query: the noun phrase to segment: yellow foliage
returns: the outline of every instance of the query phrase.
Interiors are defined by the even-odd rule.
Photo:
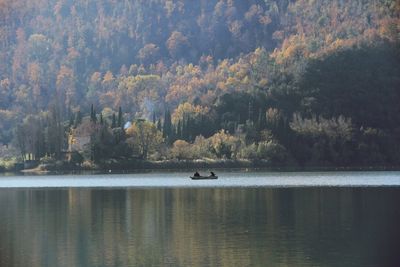
[[[380,22],[380,25],[379,32],[381,36],[389,40],[394,42],[396,41],[400,41],[400,18],[393,18],[391,19],[385,19]]]
[[[217,88],[221,90],[222,91],[227,91],[227,87],[225,83],[221,81],[217,83]]]
[[[91,77],[90,81],[92,82],[90,83],[96,84],[100,82],[101,80],[101,73],[99,72],[94,72]]]
[[[134,151],[137,150],[142,158],[146,159],[149,153],[155,152],[157,148],[161,145],[164,140],[162,134],[153,123],[147,121],[139,120],[133,123],[130,128],[127,129],[128,140],[127,141]]]
[[[246,76],[242,79],[241,83],[245,85],[251,85],[251,84],[250,80],[248,76]]]
[[[9,79],[7,78],[4,79],[0,81],[0,85],[1,89],[7,90],[11,89],[9,88],[11,84]]]
[[[72,47],[73,48],[68,48],[68,54],[67,58],[72,61],[73,60],[77,59],[80,55],[80,54],[76,49]]]
[[[192,159],[193,157],[192,149],[191,145],[187,142],[183,140],[176,140],[174,143],[172,148],[171,149],[171,156],[172,154],[173,158],[182,159]]]
[[[184,73],[187,73],[194,76],[197,76],[201,74],[201,70],[200,70],[199,66],[194,66],[193,64],[189,64],[184,67]]]
[[[234,77],[229,77],[226,81],[226,85],[229,86],[235,86],[240,83],[240,81]]]
[[[192,118],[196,118],[201,115],[205,115],[209,113],[209,108],[207,107],[203,107],[199,105],[195,106],[187,102],[184,103],[179,105],[176,109],[172,115],[172,122],[177,125],[179,121],[182,121],[185,116],[189,116]]]
[[[58,88],[66,87],[71,87],[72,85],[73,80],[74,76],[73,71],[71,68],[65,66],[61,66],[61,67],[57,76],[57,79],[56,84]],[[66,88],[62,88],[64,89]]]
[[[240,145],[240,140],[236,137],[229,134],[224,130],[221,130],[221,131],[215,134],[211,137],[209,138],[210,144],[213,149],[218,157],[222,157],[227,156],[228,158],[232,156],[237,153],[237,150]]]
[[[261,79],[258,84],[259,87],[266,87],[268,84],[268,80],[264,78],[265,79]]]
[[[114,80],[114,77],[111,71],[107,71],[103,78],[102,84],[103,82],[103,84],[111,82]]]
[[[35,63],[30,63],[28,66],[28,76],[30,81],[34,84],[35,84],[39,83],[41,74],[41,69],[38,63],[34,62]]]
[[[260,16],[259,19],[260,24],[265,25],[267,25],[271,23],[272,21],[272,19],[268,16]]]
[[[238,139],[238,138],[229,134],[228,132],[223,129],[222,129],[211,137],[210,138],[211,142],[213,146],[217,145],[221,143],[233,143],[239,140]]]

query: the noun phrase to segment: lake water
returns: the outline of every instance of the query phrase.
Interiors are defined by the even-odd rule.
[[[227,173],[219,173],[219,180],[191,181],[186,173],[117,175],[59,176],[0,176],[0,267],[14,266],[48,267],[61,266],[271,266],[363,266],[393,267],[400,266],[400,172],[282,173]]]

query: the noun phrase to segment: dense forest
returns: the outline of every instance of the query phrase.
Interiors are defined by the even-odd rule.
[[[179,0],[14,0],[0,0],[0,157],[7,161],[39,160],[43,163],[59,161],[75,164],[107,164],[111,162],[141,160],[190,160],[203,159],[260,161],[270,166],[400,166],[400,2],[393,0],[280,0],[201,0],[197,1]]]

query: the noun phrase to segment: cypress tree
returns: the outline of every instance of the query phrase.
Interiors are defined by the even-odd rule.
[[[118,124],[117,126],[122,128],[123,126],[123,118],[122,109],[123,108],[119,107],[118,116]]]
[[[181,135],[183,140],[187,140],[188,139],[187,128],[187,120],[185,115],[184,118],[183,117],[181,126],[182,127],[181,131]]]
[[[91,112],[90,117],[92,122],[97,123],[97,118],[96,111],[92,103],[91,108]]]
[[[253,119],[253,105],[251,100],[249,100],[248,109],[248,121],[252,121]]]
[[[68,113],[66,115],[70,117],[71,118],[72,117],[73,119],[73,114],[72,110],[71,105],[69,105],[66,111]]]
[[[114,112],[112,118],[112,123],[111,128],[113,129],[117,127],[116,122],[116,116]]]
[[[94,119],[93,118],[93,104],[91,105],[90,116],[90,120]]]
[[[93,109],[93,122],[96,123],[97,123],[97,114],[95,109]]]
[[[177,137],[178,139],[182,139],[182,132],[181,121],[179,120],[177,127],[176,133],[177,131]]]
[[[193,125],[194,120],[189,116],[186,116],[185,129],[185,140],[190,141],[192,141],[192,138],[194,130],[194,123]]]
[[[259,109],[258,119],[257,126],[259,130],[262,130],[266,128],[266,116],[265,112],[262,111],[262,109]]]
[[[163,137],[166,138],[170,136],[171,136],[172,126],[170,110],[169,112],[168,108],[165,112],[164,120],[163,131]]]
[[[190,141],[193,141],[195,136],[198,135],[197,125],[195,124],[197,124],[195,119],[189,117],[188,124],[187,123],[189,137]]]
[[[158,119],[157,123],[157,127],[158,131],[162,131],[162,128],[161,119]]]
[[[75,129],[82,121],[82,116],[80,110],[78,110],[75,116],[74,127]]]

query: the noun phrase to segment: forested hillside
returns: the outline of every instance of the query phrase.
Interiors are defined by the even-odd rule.
[[[197,1],[147,0],[13,0],[0,0],[0,142],[8,146],[1,149],[0,157],[12,156],[17,149],[21,158],[63,159],[65,151],[71,151],[75,139],[90,136],[90,144],[76,149],[78,162],[85,160],[103,163],[111,158],[190,159],[217,158],[263,160],[269,164],[292,164],[309,166],[400,165],[400,2],[387,0],[284,0],[280,1],[266,0],[201,0]]]

